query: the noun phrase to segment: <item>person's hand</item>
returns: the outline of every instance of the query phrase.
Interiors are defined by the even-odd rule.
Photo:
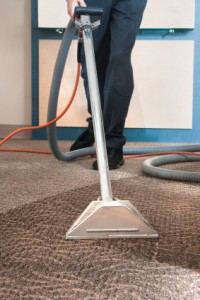
[[[67,0],[67,7],[68,13],[71,18],[74,18],[74,10],[76,6],[86,6],[86,3],[82,0]]]

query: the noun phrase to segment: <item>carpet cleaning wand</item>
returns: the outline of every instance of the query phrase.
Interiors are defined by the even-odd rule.
[[[104,130],[98,82],[97,77],[96,67],[92,35],[92,31],[100,25],[100,21],[91,24],[90,15],[101,16],[103,12],[103,9],[97,8],[77,7],[75,10],[75,18],[80,18],[80,21],[75,21],[76,25],[82,33],[83,42],[85,55],[89,89],[92,112],[94,130],[96,145],[96,150],[100,180],[101,195],[97,201],[92,201],[81,215],[72,226],[66,234],[66,239],[117,238],[139,238],[153,238],[158,237],[157,233],[139,213],[130,201],[120,200],[113,198],[110,180]]]
[[[103,125],[103,120],[101,111],[100,96],[97,77],[96,66],[93,45],[92,30],[94,30],[100,26],[100,21],[93,23],[90,22],[90,15],[101,16],[104,10],[96,8],[89,8],[83,9],[78,7],[75,10],[75,19],[76,17],[80,18],[81,22],[77,21],[75,23],[81,32],[85,55],[87,72],[89,90],[91,102],[91,107],[92,111],[94,132],[96,144],[96,150],[101,186],[101,196],[103,201],[111,201],[113,197],[112,196],[111,186],[108,173],[108,163],[105,142],[105,137]]]

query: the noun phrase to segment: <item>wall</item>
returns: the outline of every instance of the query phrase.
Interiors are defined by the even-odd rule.
[[[0,35],[1,39],[0,48],[0,63],[1,67],[0,72],[0,137],[3,137],[13,129],[26,125],[32,124],[31,113],[33,117],[33,124],[38,124],[38,77],[37,68],[38,54],[37,50],[38,46],[37,39],[60,39],[60,35],[54,31],[54,34],[48,30],[39,31],[35,28],[33,31],[34,36],[33,40],[34,44],[32,50],[35,55],[33,58],[33,84],[35,91],[33,91],[33,105],[31,94],[31,0],[0,0]],[[200,26],[200,18],[198,14],[200,7],[200,1],[196,0],[196,12],[195,29],[184,33],[178,31],[171,35],[165,35],[165,32],[141,32],[138,37],[138,40],[192,40],[195,44],[193,106],[193,126],[192,130],[175,130],[145,129],[141,128],[135,129],[127,129],[126,134],[129,140],[160,141],[191,142],[199,142],[200,120],[199,116],[200,106],[200,38],[199,34]],[[61,128],[58,134],[62,138],[67,136],[72,139],[81,131],[75,128]],[[46,138],[46,131],[35,132],[34,138]],[[33,19],[36,19],[36,12],[33,10]],[[32,1],[34,9],[37,1]]]
[[[0,47],[0,124],[0,137],[3,137],[11,131],[16,128],[31,124],[31,65],[31,1],[27,0],[0,0],[0,36],[1,40]],[[28,135],[26,134],[20,135],[20,137]]]

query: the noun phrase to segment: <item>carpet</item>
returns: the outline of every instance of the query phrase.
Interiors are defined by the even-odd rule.
[[[114,196],[123,200],[130,200],[133,204],[159,234],[159,239],[129,239],[91,240],[65,240],[65,233],[90,202],[99,198],[99,184],[94,184],[74,189],[35,201],[10,210],[0,215],[1,258],[0,275],[0,299],[46,299],[103,299],[118,299],[122,300],[135,299],[155,300],[176,299],[200,300],[200,208],[199,185],[159,180],[144,175],[139,177],[126,178],[112,182]]]

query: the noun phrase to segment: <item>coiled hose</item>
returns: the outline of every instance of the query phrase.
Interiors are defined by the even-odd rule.
[[[200,182],[200,172],[190,172],[171,170],[164,169],[157,167],[160,165],[168,164],[177,162],[200,161],[200,157],[192,155],[178,154],[180,155],[167,155],[151,158],[143,162],[142,169],[148,175],[164,179],[174,180],[181,181]],[[64,69],[66,61],[70,46],[76,31],[76,28],[74,23],[71,19],[64,33],[56,61],[50,91],[49,101],[48,108],[48,117],[47,115],[48,122],[56,117],[57,108],[59,92]],[[54,156],[58,159],[62,161],[69,161],[73,159],[90,155],[95,155],[96,152],[94,147],[90,147],[77,150],[69,152],[62,152],[58,145],[56,127],[56,123],[54,123],[47,128],[48,139],[50,148]],[[124,155],[131,155],[144,154],[158,152],[160,153],[165,152],[179,151],[194,152],[200,152],[200,144],[195,144],[191,145],[166,147],[125,148],[123,150]]]

